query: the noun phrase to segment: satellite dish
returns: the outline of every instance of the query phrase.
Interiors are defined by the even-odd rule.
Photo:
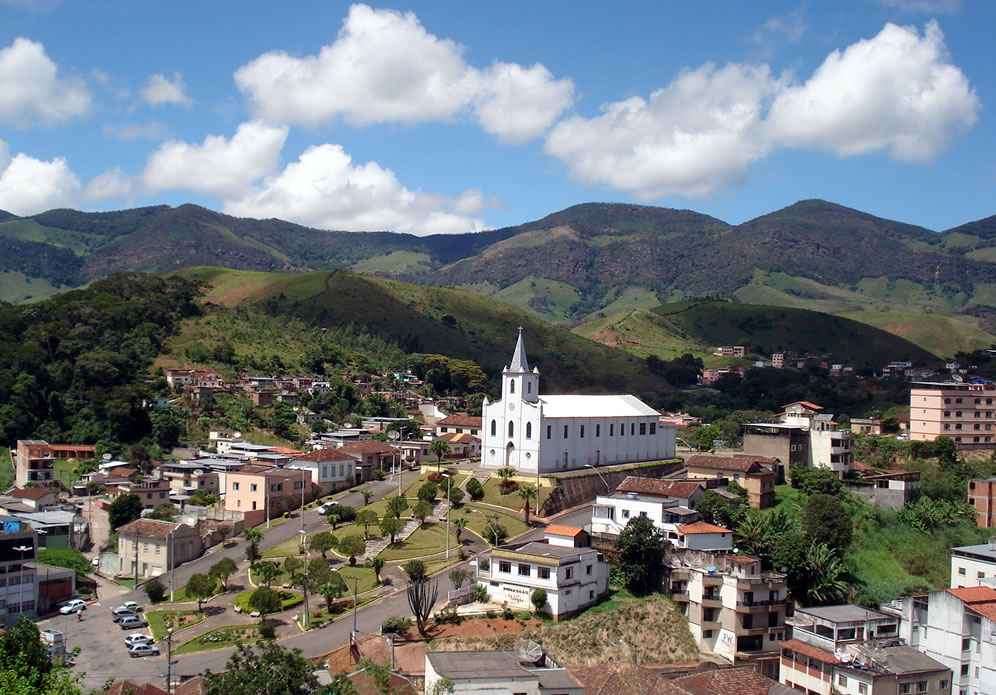
[[[401,437],[401,433],[396,430],[390,430],[387,435],[390,440],[395,441],[399,440]]]
[[[111,460],[112,458],[111,454],[109,453],[104,453],[101,457],[103,461],[107,462]]]

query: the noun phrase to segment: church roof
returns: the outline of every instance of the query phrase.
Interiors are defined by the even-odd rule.
[[[538,399],[543,406],[543,416],[555,418],[597,418],[647,416],[659,416],[658,412],[633,395],[543,395]]]
[[[529,372],[529,366],[524,346],[522,333],[523,329],[520,327],[518,330],[518,336],[511,362],[509,366],[510,371],[515,372]]]

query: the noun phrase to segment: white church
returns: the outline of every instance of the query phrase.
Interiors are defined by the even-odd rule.
[[[524,473],[550,473],[587,467],[674,458],[675,454],[675,428],[659,423],[659,413],[634,395],[539,395],[539,370],[528,366],[521,327],[511,362],[502,372],[502,399],[493,403],[484,400],[482,412],[482,465],[501,469],[506,465]]]

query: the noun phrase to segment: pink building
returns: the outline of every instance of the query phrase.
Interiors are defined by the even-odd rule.
[[[980,384],[949,382],[914,382],[911,387],[910,398],[910,440],[915,441],[933,441],[942,436],[950,437],[959,449],[991,449],[996,447],[996,384]]]

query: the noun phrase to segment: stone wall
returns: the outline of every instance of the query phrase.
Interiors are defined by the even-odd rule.
[[[652,478],[661,478],[683,469],[682,461],[663,461],[652,465],[607,467],[594,471],[579,471],[554,477],[554,487],[540,511],[540,516],[550,516],[583,503],[593,501],[596,496],[610,493],[628,476],[636,476]]]

